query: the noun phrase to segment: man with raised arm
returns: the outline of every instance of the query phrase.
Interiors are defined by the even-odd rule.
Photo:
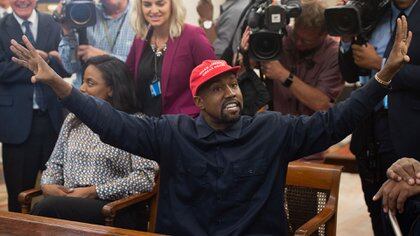
[[[190,87],[196,104],[201,110],[199,117],[194,119],[184,115],[169,115],[158,118],[144,117],[138,118],[116,110],[107,103],[81,93],[62,81],[58,75],[44,63],[28,40],[24,38],[27,49],[13,41],[11,47],[17,56],[14,61],[31,69],[35,74],[32,78],[32,82],[42,82],[50,86],[62,100],[62,103],[84,123],[100,136],[103,141],[132,153],[155,160],[160,164],[161,174],[159,207],[156,232],[174,235],[235,235],[252,234],[287,235],[287,227],[284,205],[284,186],[288,162],[321,151],[350,134],[357,123],[361,121],[388,92],[388,85],[393,77],[409,58],[406,53],[412,37],[411,33],[407,33],[407,23],[404,16],[398,22],[397,40],[385,66],[368,84],[353,94],[349,99],[325,112],[319,112],[310,117],[306,116],[284,116],[277,112],[266,112],[257,114],[253,117],[240,115],[242,107],[242,96],[235,74],[238,68],[229,66],[225,61],[205,61],[194,69],[190,78]]]

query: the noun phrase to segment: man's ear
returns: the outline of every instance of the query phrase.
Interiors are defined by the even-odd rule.
[[[195,96],[193,97],[195,105],[201,109],[199,110],[204,110],[204,106],[203,99],[199,96]]]

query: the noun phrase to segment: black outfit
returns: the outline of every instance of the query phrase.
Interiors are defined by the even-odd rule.
[[[161,76],[163,59],[164,55],[157,57],[153,51],[147,40],[146,45],[143,52],[142,57],[139,62],[139,68],[140,74],[142,79],[137,78],[138,83],[137,88],[137,94],[139,102],[140,110],[143,113],[149,116],[160,116],[162,113],[162,96],[152,96],[150,89],[150,84],[151,86],[153,80],[156,78],[160,81]]]
[[[63,120],[62,108],[54,92],[47,86],[41,83],[33,84],[29,81],[33,73],[25,68],[18,65],[11,60],[13,54],[10,49],[10,42],[12,38],[21,43],[23,33],[19,24],[13,14],[7,14],[0,22],[0,140],[3,144],[3,162],[6,185],[8,193],[8,203],[9,211],[19,212],[21,208],[16,198],[20,192],[34,187],[38,171],[42,170],[52,151]],[[57,50],[60,40],[60,26],[48,15],[37,12],[38,18],[38,28],[37,37],[34,43],[37,49],[47,52]],[[50,65],[60,76],[68,76],[60,63],[55,58],[50,58]],[[37,101],[40,109],[33,109],[33,100],[34,90],[37,95]],[[26,32],[28,37],[33,40],[32,31]],[[25,25],[26,29],[30,25]]]
[[[417,0],[410,14],[407,18],[408,22],[409,30],[413,32],[413,38],[412,43],[408,51],[411,61],[400,70],[394,78],[391,84],[392,89],[389,95],[388,109],[378,106],[372,114],[357,128],[353,134],[350,149],[355,154],[357,160],[366,202],[371,216],[375,235],[384,235],[388,233],[383,231],[383,226],[381,217],[382,211],[381,202],[372,202],[372,197],[376,193],[387,178],[386,173],[387,168],[394,162],[400,158],[405,157],[413,157],[420,161],[420,147],[418,141],[420,126],[420,86],[420,44],[414,42],[420,41],[420,25],[416,23],[420,21],[420,5]],[[357,68],[353,60],[352,49],[343,54],[340,50],[339,59],[340,68],[344,79],[348,82],[352,83],[358,81]],[[383,56],[387,58],[394,43],[394,39],[392,37]],[[402,227],[403,234],[407,233],[409,229]]]
[[[363,88],[353,94],[351,98],[325,112],[318,112],[311,116],[284,116],[277,112],[265,112],[252,116],[242,116],[227,129],[218,131],[211,128],[201,116],[195,119],[185,115],[164,115],[159,118],[147,117],[136,118],[113,108],[107,103],[81,93],[74,88],[70,95],[62,100],[63,104],[85,124],[101,137],[102,141],[137,155],[157,161],[160,166],[159,204],[157,222],[157,232],[173,235],[235,235],[252,234],[287,235],[287,225],[284,207],[284,186],[288,163],[301,157],[319,152],[338,142],[351,133],[353,129],[374,107],[388,91],[373,79]]]
[[[32,215],[35,215],[62,219],[94,224],[104,225],[105,219],[101,213],[102,207],[110,202],[108,201],[97,199],[68,197],[48,196],[40,202],[35,205],[31,212]],[[117,212],[114,222],[114,226],[123,228],[147,231],[148,209],[145,204],[141,203]]]

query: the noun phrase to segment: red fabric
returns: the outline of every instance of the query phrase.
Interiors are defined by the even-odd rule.
[[[231,72],[236,74],[237,72],[240,68],[239,66],[233,67],[232,67],[225,62],[227,61],[221,60],[205,60],[205,61],[196,67],[192,72],[190,78],[190,89],[193,96],[195,96],[197,91],[199,87],[205,83],[213,78],[217,77],[217,76],[227,72]]]
[[[199,108],[195,106],[189,87],[189,79],[191,71],[202,62],[207,59],[216,59],[212,46],[206,37],[205,32],[201,28],[187,24],[184,24],[183,30],[180,36],[176,38],[167,40],[167,50],[163,59],[161,85],[162,93],[162,114],[186,114],[195,117],[199,112]],[[137,37],[133,43],[126,61],[126,65],[128,66],[135,80],[141,79],[141,71],[137,71],[145,43],[145,41]]]

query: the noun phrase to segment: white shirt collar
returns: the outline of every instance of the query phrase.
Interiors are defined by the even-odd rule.
[[[34,9],[31,15],[27,20],[32,23],[32,25],[36,24],[38,20],[38,17],[35,10]],[[16,15],[14,11],[13,14],[16,20],[18,21],[19,25],[23,26],[22,25],[22,24],[25,20]]]

